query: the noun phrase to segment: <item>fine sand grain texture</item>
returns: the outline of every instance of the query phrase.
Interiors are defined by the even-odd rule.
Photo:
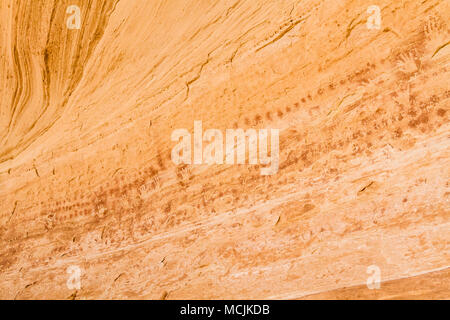
[[[444,0],[226,0],[220,1],[198,0],[1,0],[0,9],[0,299],[450,299],[450,1]],[[262,164],[174,164],[171,154],[176,143],[170,138],[175,129],[185,128],[193,134],[195,121],[201,121],[204,129],[279,129],[279,169],[274,175],[261,175]],[[80,9],[80,28],[69,28],[76,20],[68,7],[75,5]],[[381,25],[373,27],[375,12],[367,9],[378,5]],[[79,287],[71,282],[79,270]]]

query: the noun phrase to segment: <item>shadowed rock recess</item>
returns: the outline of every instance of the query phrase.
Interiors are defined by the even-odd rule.
[[[158,0],[150,1],[126,0],[1,0],[0,9],[0,299],[450,299],[450,2],[442,0],[363,1],[279,0]],[[203,129],[279,129],[279,170],[273,175],[260,175],[262,164],[175,164],[171,157],[173,131],[182,127],[193,133],[195,121],[202,121]],[[68,6],[80,7],[80,29],[68,28]],[[369,28],[372,4],[380,8],[381,28]],[[71,269],[81,270],[80,287],[70,286]],[[379,270],[379,288],[373,288],[373,270]]]

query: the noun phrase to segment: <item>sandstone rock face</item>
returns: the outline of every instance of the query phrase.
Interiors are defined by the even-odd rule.
[[[3,0],[0,7],[0,299],[268,299],[350,299],[450,298],[450,123],[450,2],[441,0],[364,1],[280,0],[166,0],[144,1],[95,0]],[[279,169],[273,175],[261,175],[261,164],[174,164],[171,153],[176,143],[171,139],[173,131],[184,127],[192,134],[195,121],[201,121],[204,129],[279,129]],[[66,10],[73,5],[80,9],[80,28],[68,28],[76,22],[76,11]]]

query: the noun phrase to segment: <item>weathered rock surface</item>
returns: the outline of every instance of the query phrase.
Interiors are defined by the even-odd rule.
[[[450,2],[442,0],[363,1],[269,0],[64,1],[4,0],[0,4],[0,299],[107,298],[179,299],[354,298],[400,299],[405,298],[450,298],[450,187],[450,44]],[[280,168],[276,175],[262,176],[255,165],[205,165],[175,166],[171,159],[171,132],[180,127],[192,131],[194,120],[202,120],[204,128],[280,128]],[[78,5],[81,10],[81,30],[66,28],[68,5]],[[381,29],[367,29],[368,7],[376,3],[381,9]],[[382,273],[380,290],[367,289],[368,267],[375,265]],[[80,290],[67,288],[69,266],[77,266],[82,270]]]

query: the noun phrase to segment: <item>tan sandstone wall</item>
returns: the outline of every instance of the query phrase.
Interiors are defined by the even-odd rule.
[[[218,1],[196,0],[101,0],[1,0],[0,13],[0,298],[5,299],[142,299],[268,299],[350,299],[450,298],[450,187],[450,133],[449,114],[450,92],[450,1],[441,0],[335,0],[228,0]],[[260,165],[175,165],[171,158],[171,133],[180,127],[192,131],[195,119],[202,121],[204,130],[280,128],[278,173],[267,176],[260,175]],[[81,10],[81,29],[68,29],[66,7],[76,4]],[[366,24],[370,5],[380,6],[381,28],[369,29]],[[380,269],[381,288],[370,290],[366,285],[370,265]],[[81,288],[68,288],[68,267],[81,268]]]

